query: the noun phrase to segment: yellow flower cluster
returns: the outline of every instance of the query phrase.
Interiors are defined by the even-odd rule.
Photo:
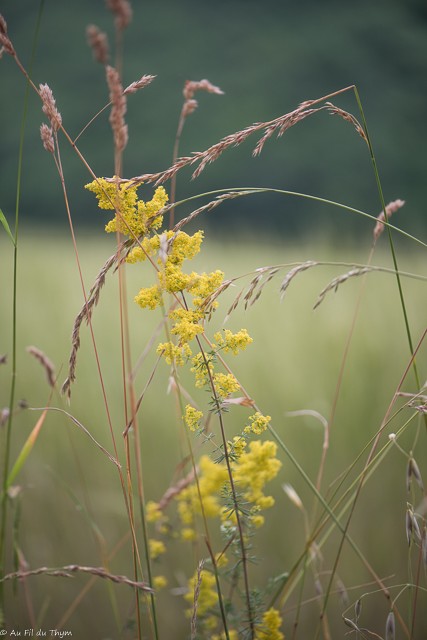
[[[282,619],[278,611],[273,608],[269,608],[263,615],[261,624],[256,633],[255,640],[284,640],[285,636],[280,630]],[[228,630],[228,636],[229,640],[238,640],[238,632],[234,630]],[[219,635],[216,634],[212,636],[212,640],[226,640],[226,635],[224,631]]]
[[[238,632],[235,630],[228,630],[228,636],[229,640],[238,640]],[[216,634],[212,636],[212,640],[227,640],[226,632],[222,632],[220,635]]]
[[[192,283],[188,289],[194,298],[193,299],[193,303],[195,307],[202,307],[206,298],[212,294],[221,284],[224,278],[224,272],[217,270],[209,274],[204,273],[200,274],[193,274],[194,276]],[[213,303],[213,308],[217,308],[217,304]]]
[[[245,427],[243,431],[244,434],[248,434],[253,433],[259,435],[267,429],[268,425],[271,420],[271,416],[263,416],[260,412],[256,412],[255,414],[249,417],[250,424]]]
[[[171,342],[167,342],[165,343],[160,343],[157,348],[156,352],[164,357],[167,363],[167,364],[171,365],[173,361],[177,366],[183,366],[185,362],[192,354],[191,349],[188,344],[184,344],[181,346],[175,345]]]
[[[198,486],[193,482],[176,496],[178,503],[178,512],[181,522],[185,528],[183,536],[187,540],[193,538],[193,529],[195,522],[195,515],[202,513],[202,505],[204,516],[212,518],[220,516],[222,509],[219,496],[222,488],[226,483],[228,478],[228,474],[225,465],[216,464],[206,455],[201,457],[199,463]]]
[[[229,441],[228,444],[229,451],[233,458],[237,458],[241,456],[245,449],[247,445],[247,441],[241,436],[234,436],[233,441]]]
[[[157,188],[152,199],[146,204],[143,200],[139,200],[136,192],[138,187],[129,182],[122,183],[110,182],[102,178],[99,178],[86,185],[86,189],[94,193],[98,199],[98,205],[101,209],[116,210],[116,215],[106,226],[105,231],[110,232],[118,232],[131,237],[136,237],[146,234],[149,229],[156,230],[162,225],[163,217],[154,215],[163,208],[168,201],[168,197],[163,187]]]
[[[232,393],[240,389],[240,386],[233,374],[214,373],[213,379],[215,390],[217,395],[221,400],[226,398]]]
[[[167,579],[166,577],[162,575],[158,575],[153,578],[153,588],[157,591],[166,587],[168,583]]]
[[[135,297],[135,302],[142,308],[148,308],[153,310],[160,305],[161,301],[161,292],[157,284],[149,288],[141,289],[139,293]]]
[[[153,560],[157,559],[158,557],[166,552],[166,548],[164,543],[162,541],[154,539],[149,539],[149,546],[150,558]]]
[[[266,496],[263,492],[265,485],[275,477],[281,468],[281,462],[276,458],[277,448],[274,442],[268,441],[263,443],[256,441],[250,443],[249,450],[245,452],[246,442],[242,437],[234,437],[233,446],[235,453],[231,466],[234,480],[239,489],[243,491],[244,499],[253,504],[250,519],[255,526],[261,526],[265,520],[258,512],[275,504],[272,496]],[[200,502],[202,502],[204,515],[210,518],[218,517],[224,520],[228,519],[227,510],[221,505],[220,498],[221,489],[229,485],[229,478],[225,463],[216,464],[207,456],[202,456],[199,463],[198,488],[195,482],[187,487],[176,496],[178,503],[178,513],[184,528],[181,533],[183,538],[189,540],[194,539],[194,527],[196,514],[200,514],[202,510]]]
[[[275,443],[271,441],[262,442],[258,440],[249,443],[249,451],[244,451],[237,460],[233,467],[233,476],[236,483],[240,489],[244,489],[244,499],[263,509],[270,507],[275,503],[273,497],[264,495],[263,491],[265,484],[273,479],[277,474],[282,466],[280,460],[276,458],[277,448]]]
[[[246,349],[247,346],[253,342],[253,340],[249,335],[246,329],[242,329],[234,335],[230,330],[226,329],[223,333],[219,332],[215,333],[214,338],[220,349],[224,349],[225,352],[232,351],[234,355],[237,355],[239,351]]]
[[[153,501],[148,501],[145,507],[147,522],[158,522],[163,518],[163,514],[160,508],[158,503]]]
[[[185,409],[185,414],[183,418],[187,426],[191,431],[195,431],[198,428],[200,421],[203,417],[203,412],[196,409],[188,403]]]
[[[269,608],[263,615],[261,628],[257,631],[256,636],[256,640],[284,640],[285,636],[280,630],[282,619],[278,611],[273,608]]]
[[[169,316],[175,323],[171,331],[175,335],[179,336],[181,344],[190,342],[197,335],[203,332],[203,326],[198,323],[202,320],[203,316],[201,312],[183,309],[177,309],[170,312]]]

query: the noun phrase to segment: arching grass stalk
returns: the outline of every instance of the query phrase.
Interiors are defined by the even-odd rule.
[[[9,414],[6,429],[5,443],[3,459],[3,469],[1,499],[0,551],[0,580],[5,575],[6,557],[6,534],[8,514],[8,496],[7,492],[10,461],[11,443],[16,388],[17,368],[17,293],[18,254],[19,220],[24,146],[29,100],[30,80],[28,76],[26,84],[23,102],[23,109],[20,132],[16,184],[15,211],[15,220],[13,236],[13,282],[12,305],[12,363],[11,384],[9,398]],[[34,32],[29,68],[31,74],[35,59],[38,43],[39,33],[44,7],[44,0],[40,0]],[[4,609],[4,583],[0,581],[0,625],[3,618],[2,613]]]
[[[259,193],[274,193],[301,198],[317,202],[321,204],[330,205],[341,209],[367,218],[377,223],[377,216],[339,202],[327,199],[322,197],[283,189],[264,187],[236,187],[234,188],[218,189],[191,196],[174,203],[173,207],[177,207],[181,205],[203,197],[219,194],[236,194],[236,196],[242,196],[251,195]],[[418,238],[403,230],[387,221],[383,221],[384,226],[398,233],[412,241],[426,248],[427,244]],[[195,217],[191,214],[175,225],[174,230],[183,226],[191,218]],[[167,205],[163,211],[167,212],[172,205]],[[200,212],[206,207],[200,207]],[[217,200],[213,201],[222,200],[219,196]],[[224,201],[228,198],[223,198]]]

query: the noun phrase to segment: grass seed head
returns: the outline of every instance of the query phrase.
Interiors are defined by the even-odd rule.
[[[374,241],[375,243],[383,232],[385,227],[384,225],[384,221],[389,219],[393,214],[405,205],[405,201],[398,199],[391,202],[386,206],[385,210],[380,213],[377,218],[377,222],[373,232]]]
[[[50,122],[52,129],[56,132],[61,127],[62,123],[62,117],[58,110],[56,106],[56,102],[53,96],[52,90],[50,88],[47,84],[39,84],[40,96],[43,103],[42,109],[45,114]]]
[[[115,18],[115,23],[118,30],[122,31],[128,26],[132,19],[133,14],[131,5],[128,0],[106,0],[107,7],[113,14]]]
[[[112,105],[112,107],[109,120],[112,128],[116,149],[119,151],[123,151],[127,144],[128,140],[128,129],[124,119],[127,108],[126,100],[120,79],[119,74],[115,68],[107,65],[106,70],[107,83],[110,91],[110,98]]]
[[[55,148],[52,128],[47,125],[46,123],[42,123],[40,127],[40,133],[42,142],[44,147],[47,152],[54,154]]]
[[[0,44],[2,48],[9,54],[13,56],[15,55],[15,51],[13,46],[7,34],[7,25],[6,21],[0,13]]]
[[[95,25],[89,25],[86,30],[86,34],[88,43],[92,50],[95,60],[101,64],[106,65],[108,61],[109,57],[109,47],[107,35],[103,32]]]

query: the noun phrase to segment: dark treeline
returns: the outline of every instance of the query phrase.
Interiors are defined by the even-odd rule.
[[[381,174],[386,200],[405,199],[408,222],[401,225],[415,234],[425,229],[424,198],[427,161],[424,147],[427,133],[427,7],[421,0],[300,1],[244,0],[205,2],[198,0],[165,0],[147,2],[133,0],[134,17],[125,34],[124,86],[146,73],[158,76],[151,86],[128,98],[129,143],[124,156],[124,176],[157,171],[169,167],[185,81],[206,78],[223,89],[225,96],[198,94],[199,108],[186,122],[179,154],[204,149],[223,137],[252,123],[269,120],[295,108],[301,101],[316,98],[355,83],[362,99]],[[280,140],[270,139],[259,158],[251,158],[256,137],[229,151],[192,183],[188,169],[179,174],[178,197],[221,188],[255,186],[274,187],[322,196],[377,214],[380,207],[367,147],[349,123],[323,112],[295,126]],[[114,61],[113,21],[102,0],[45,0],[33,73],[34,82],[50,84],[65,126],[73,137],[109,99],[102,67],[94,61],[85,36],[86,25],[95,24],[108,33]],[[366,221],[331,208],[284,197],[254,196],[214,211],[219,223],[255,231],[290,231],[325,228],[367,229]],[[22,214],[30,223],[65,225],[65,213],[60,183],[51,158],[42,148],[38,132],[43,116],[38,98],[32,94],[27,127],[23,173]],[[5,54],[0,61],[1,93],[0,206],[8,217],[13,217],[19,134],[25,83],[13,61]],[[91,178],[63,140],[62,155],[73,216],[79,225],[102,225],[108,217],[97,209],[93,197],[82,188]],[[24,64],[28,65],[39,3],[34,0],[0,0],[0,6],[9,28],[9,33]],[[113,175],[112,139],[106,110],[78,141],[81,150],[97,175]],[[336,104],[359,117],[353,93],[349,92],[337,98]]]

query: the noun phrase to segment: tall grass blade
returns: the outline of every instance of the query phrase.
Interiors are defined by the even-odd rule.
[[[10,229],[9,225],[5,216],[2,210],[0,208],[0,221],[3,226],[13,245],[16,246],[15,238],[14,237]]]

